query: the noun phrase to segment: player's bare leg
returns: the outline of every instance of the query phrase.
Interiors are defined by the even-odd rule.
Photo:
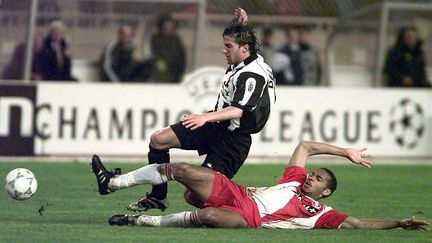
[[[210,169],[185,163],[175,163],[171,164],[154,164],[145,166],[129,173],[110,177],[106,183],[110,192],[138,185],[145,184],[158,185],[172,180],[176,180],[186,186],[193,194],[195,198],[201,201],[207,201],[210,195],[214,178],[213,173]],[[99,165],[99,167],[103,167],[101,160],[92,163]]]
[[[152,134],[150,138],[150,146],[156,149],[160,150],[164,150],[172,148],[180,148],[181,146],[180,142],[173,130],[169,127],[166,127]]]
[[[149,164],[161,164],[170,162],[169,149],[172,148],[180,148],[181,145],[179,140],[171,128],[172,127],[166,127],[156,132],[151,135],[149,148],[148,157]],[[167,192],[167,186],[164,182],[164,184],[156,185],[152,187],[152,191],[144,196],[139,200],[129,205],[128,208],[129,210],[138,211],[145,211],[151,208],[157,208],[163,211],[168,207]]]
[[[212,170],[208,168],[192,165],[184,162],[182,163],[162,164],[158,165],[158,164],[147,165],[129,173],[112,177],[108,183],[109,188],[111,192],[114,191],[127,188],[138,185],[145,184],[158,185],[172,180],[176,180],[184,185],[193,193],[195,198],[201,201],[206,201],[210,195],[213,183],[214,176]]]
[[[240,214],[230,210],[222,208],[207,207],[202,209],[198,210],[198,217],[201,223],[206,226],[210,227],[221,228],[246,228],[248,227],[247,223]]]
[[[211,169],[199,166],[191,165],[187,163],[179,163],[177,164],[173,164],[172,171],[174,178],[181,183],[186,186],[189,191],[191,191],[196,199],[202,202],[204,202],[208,200],[210,196],[212,189],[214,177],[213,173],[214,173]],[[169,167],[161,167],[162,174],[167,172],[165,170]]]
[[[107,184],[110,192],[117,190],[122,189],[141,184],[150,184],[155,185],[168,182],[172,180],[176,180],[186,186],[196,199],[202,202],[206,201],[210,198],[214,177],[213,173],[210,169],[185,163],[179,163],[177,164],[163,164],[159,165],[155,164],[146,166],[124,175],[112,177]],[[130,215],[115,215],[109,218],[110,225],[123,225],[132,224],[146,226],[184,227],[199,227],[204,225],[213,226],[217,226],[217,222],[222,222],[226,218],[215,218],[213,211],[206,210],[204,211],[185,212],[164,216]],[[203,217],[203,222],[200,221],[200,217]]]
[[[163,216],[137,215],[114,215],[110,217],[108,221],[110,225],[116,225],[120,226],[127,225],[133,225],[151,227],[201,227],[203,226],[219,228],[247,228],[247,223],[238,213],[222,208],[217,208],[209,207],[191,212],[182,212]]]
[[[186,188],[185,192],[184,193],[184,198],[187,203],[197,208],[202,208],[203,204],[202,202],[196,199],[194,195],[190,190]]]
[[[109,223],[113,225],[123,225],[132,224],[141,226],[164,227],[199,227],[203,226],[223,228],[242,228],[247,227],[246,221],[237,213],[226,209],[209,207],[192,212],[184,212],[163,216],[135,215],[114,215],[109,219]],[[163,181],[176,180],[186,186],[195,199],[200,202],[204,202],[208,200],[211,194],[214,177],[213,173],[210,169],[185,163],[179,163],[177,164],[153,165],[146,166],[131,173],[140,173],[140,178],[135,183],[139,183],[143,184],[147,183],[154,184]],[[120,184],[116,180],[120,177],[114,177],[110,183],[110,190],[122,189]]]

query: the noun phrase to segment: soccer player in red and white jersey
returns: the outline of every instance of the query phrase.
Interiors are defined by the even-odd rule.
[[[195,211],[177,213],[164,216],[132,215],[115,215],[109,218],[109,223],[113,225],[124,225],[131,224],[141,226],[166,227],[203,227],[201,226],[224,228],[260,228],[308,229],[319,228],[336,229],[340,228],[365,229],[386,229],[399,228],[418,230],[428,230],[428,222],[413,219],[395,220],[366,220],[358,219],[337,211],[326,205],[320,204],[319,200],[329,196],[335,191],[337,184],[334,174],[328,168],[320,168],[308,175],[305,165],[309,157],[318,154],[327,154],[344,157],[357,164],[370,169],[371,163],[365,149],[342,148],[323,143],[302,141],[297,146],[282,177],[276,185],[271,187],[245,187],[234,182],[218,172],[207,168],[191,165],[186,163],[170,164],[152,164],[126,174],[113,177],[104,183],[111,192],[140,184],[150,184],[155,185],[175,180],[186,186],[193,193],[193,198],[187,198],[188,202],[200,208]],[[92,167],[96,174],[102,177],[108,172],[102,164],[97,156],[93,157]]]

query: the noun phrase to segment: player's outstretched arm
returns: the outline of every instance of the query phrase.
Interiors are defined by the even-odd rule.
[[[349,217],[342,223],[341,228],[346,229],[388,229],[401,228],[409,230],[414,230],[425,231],[429,230],[428,227],[429,223],[425,221],[421,220],[416,220],[413,216],[411,219],[397,220],[391,221],[393,220],[363,220],[352,217]]]
[[[194,130],[202,126],[207,122],[211,122],[227,120],[232,119],[239,118],[243,115],[243,110],[237,107],[231,106],[229,106],[219,111],[211,112],[200,114],[193,114],[184,116],[182,120],[182,124],[187,128]]]
[[[308,141],[300,141],[295,150],[289,162],[289,166],[298,166],[305,167],[307,160],[310,156],[321,154],[326,154],[344,157],[348,159],[352,162],[363,166],[367,168],[371,168],[371,162],[369,159],[370,156],[366,153],[367,148],[359,149],[361,150],[350,148],[343,148],[328,144],[316,142]]]

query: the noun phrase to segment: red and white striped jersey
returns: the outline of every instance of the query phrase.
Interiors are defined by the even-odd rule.
[[[268,228],[299,229],[326,228],[332,229],[339,228],[342,223],[348,216],[337,211],[328,206],[323,205],[302,193],[301,188],[307,177],[307,171],[304,167],[290,166],[285,169],[283,177],[279,181],[277,185],[270,187],[247,187],[247,194],[254,200],[257,205],[262,221],[261,227]]]

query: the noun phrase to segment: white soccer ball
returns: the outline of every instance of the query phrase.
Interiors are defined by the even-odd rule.
[[[5,188],[8,193],[13,199],[20,200],[24,200],[28,199],[33,196],[37,189],[37,181],[35,176],[30,170],[23,168],[16,168],[9,172],[6,177],[5,182]]]

